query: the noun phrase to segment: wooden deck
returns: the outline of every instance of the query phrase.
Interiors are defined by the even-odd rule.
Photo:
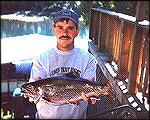
[[[133,109],[136,116],[133,115],[133,118],[149,119],[148,113],[149,109],[149,51],[148,53],[149,45],[149,26],[140,24],[141,22],[137,22],[135,18],[120,14],[121,13],[116,13],[112,11],[108,11],[100,9],[93,8],[91,11],[91,18],[89,38],[92,42],[89,42],[89,51],[95,56],[98,61],[98,64],[101,70],[108,81],[111,81],[117,101],[122,105],[125,105],[123,108],[119,109],[123,109],[125,114],[121,112],[117,114],[122,116],[128,113],[126,110],[126,105],[128,106],[129,105],[130,107],[127,107]],[[117,70],[114,66],[113,63],[117,64]],[[138,93],[142,93],[142,96],[138,97]],[[112,68],[113,72],[109,70]],[[129,17],[131,19],[126,19]],[[97,74],[99,77],[99,72]],[[131,114],[133,112],[129,112]]]

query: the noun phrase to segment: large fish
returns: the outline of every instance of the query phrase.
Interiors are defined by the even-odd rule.
[[[88,98],[93,97],[98,98],[101,94],[108,95],[109,88],[107,86],[103,88],[95,83],[90,81],[86,79],[80,78],[81,77],[75,78],[63,76],[59,76],[57,77],[52,77],[45,79],[40,80],[33,82],[26,83],[21,86],[22,89],[27,93],[30,98],[34,99],[34,100],[36,104],[39,100],[41,98],[47,101],[48,102],[56,103],[60,104],[64,104],[73,102],[76,100],[82,100],[81,93],[83,91]],[[98,94],[95,94],[96,93]]]

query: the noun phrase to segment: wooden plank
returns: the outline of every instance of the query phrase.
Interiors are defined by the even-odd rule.
[[[141,47],[142,43],[142,39],[143,29],[142,31],[141,27],[137,26],[135,28],[134,38],[132,42],[133,42],[132,45],[132,54],[131,58],[132,57],[130,65],[130,69],[131,67],[129,74],[129,93],[132,94],[136,94],[138,89],[137,90],[138,86],[138,79],[139,75],[138,77],[140,67],[139,63],[140,57],[140,49],[142,46]]]
[[[140,92],[142,92],[142,88],[144,79],[144,70],[145,66],[144,63],[142,63],[141,68],[140,81],[139,79],[138,90]]]
[[[145,37],[145,32],[143,35],[142,41],[141,54],[140,52],[141,58],[141,62],[142,60],[141,67],[141,71],[139,83],[138,87],[138,91],[141,92],[142,92],[142,88],[144,79],[144,70],[147,64],[147,60],[148,62],[147,57],[148,53],[147,52],[148,46],[147,45],[147,41],[148,41]]]
[[[94,41],[95,44],[98,45],[98,39],[99,35],[98,37],[99,33],[99,23],[98,25],[100,18],[100,11],[99,11],[92,9],[91,8],[92,13],[91,14],[91,21],[90,25],[91,23],[90,29],[89,36],[90,34],[89,38]]]
[[[119,52],[120,45],[121,33],[121,26],[122,28],[121,24],[121,20],[120,19],[116,19],[116,23],[115,27],[116,25],[115,29],[116,33],[115,31],[115,37],[113,46],[114,52],[113,57],[113,61],[117,63],[118,62]]]
[[[106,46],[108,38],[109,30],[109,25],[108,24],[109,20],[107,14],[103,13],[100,14],[102,14],[101,21],[101,27],[100,40],[101,40],[100,43],[100,47],[99,48],[100,52],[106,52],[106,47],[108,46]]]
[[[121,29],[120,30],[121,26],[121,20],[117,17],[113,16],[109,16],[109,33],[108,37],[109,36],[108,40],[110,40],[106,43],[108,43],[107,48],[108,46],[108,50],[110,61],[114,61],[115,57],[118,56],[119,49],[118,45],[119,46],[120,37]]]
[[[144,82],[143,91],[142,90],[143,94],[144,95],[142,96],[147,98],[147,102],[149,105],[149,86],[150,82],[149,77],[150,73],[149,75],[149,31],[147,30],[145,34],[145,42],[144,46],[145,50],[145,60],[146,70]]]
[[[120,43],[119,59],[118,62],[118,75],[119,79],[124,80],[127,78],[128,78],[129,71],[128,70],[128,66],[130,62],[129,60],[130,54],[130,48],[131,42],[133,38],[134,28],[134,24],[130,23],[132,22],[122,21],[122,35],[121,35],[122,37]]]
[[[105,40],[106,48],[105,47],[106,50],[105,51],[109,53],[109,45],[110,47],[109,42],[109,40],[110,36],[109,38],[110,32],[110,25],[111,27],[109,15],[107,15],[106,18],[107,18],[105,22],[104,20],[105,23],[104,24],[106,28],[105,30],[107,31],[105,31],[106,37],[103,39]]]
[[[94,32],[93,30],[94,24],[92,17],[93,19],[94,15],[94,12],[93,14],[94,10],[91,9],[91,13],[90,16],[91,14],[90,22],[89,35],[89,39],[91,39],[92,40]]]
[[[99,31],[98,36],[98,49],[100,50],[103,45],[102,42],[101,37],[100,39],[102,28],[101,27],[101,23],[102,13],[100,11],[99,16],[99,20],[98,24],[99,28],[98,33]]]
[[[107,45],[109,56],[110,61],[114,60],[113,59],[114,50],[113,47],[115,36],[116,32],[113,32],[117,29],[115,27],[116,21],[116,17],[114,16],[109,16],[109,32]]]

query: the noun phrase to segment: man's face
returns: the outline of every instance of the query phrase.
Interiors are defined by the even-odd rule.
[[[79,29],[77,29],[75,23],[71,20],[67,21],[69,22],[65,21],[61,22],[60,21],[56,23],[54,29],[53,27],[53,31],[57,39],[57,45],[58,49],[63,50],[61,51],[66,51],[71,50],[74,46],[74,38],[78,35],[79,31]]]

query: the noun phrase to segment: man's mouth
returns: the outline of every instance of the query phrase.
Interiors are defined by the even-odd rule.
[[[66,40],[71,39],[69,36],[62,36],[60,37],[58,38],[60,39],[65,40],[68,39]]]

